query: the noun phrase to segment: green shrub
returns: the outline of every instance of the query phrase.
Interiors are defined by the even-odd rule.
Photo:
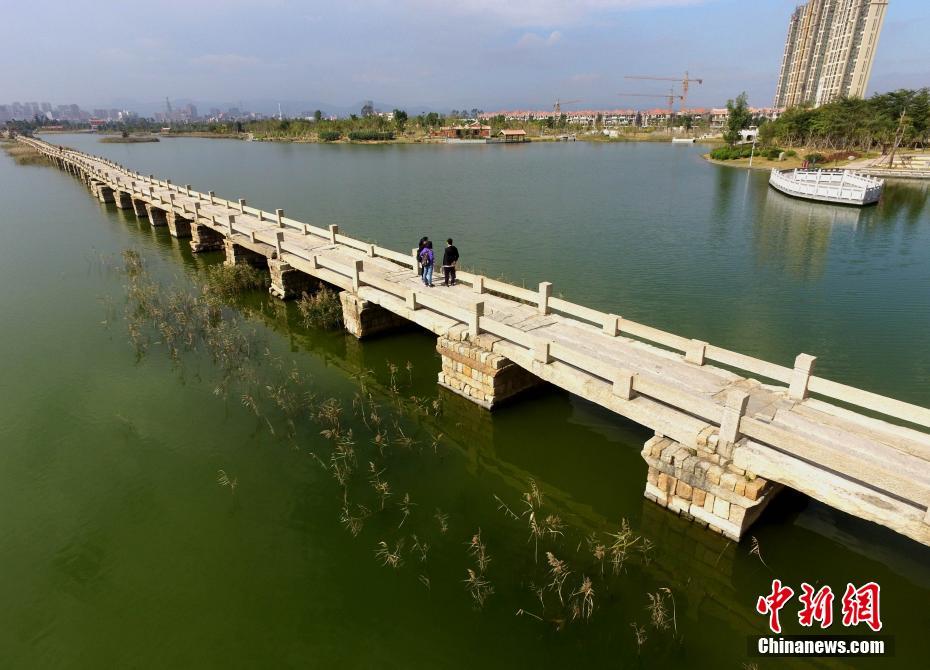
[[[796,157],[798,153],[794,150],[789,150],[785,152],[785,156],[788,157]]]
[[[318,135],[320,140],[325,142],[329,142],[338,140],[342,137],[340,131],[328,130],[326,131],[320,131]]]
[[[380,141],[393,140],[395,136],[392,131],[360,130],[352,131],[348,134],[349,139],[355,141]]]
[[[825,157],[823,154],[814,152],[816,153],[805,154],[804,159],[810,163],[821,163],[825,161]]]

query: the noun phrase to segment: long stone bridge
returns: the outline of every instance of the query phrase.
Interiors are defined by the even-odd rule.
[[[321,228],[286,217],[282,209],[268,211],[137,173],[109,160],[28,138],[19,138],[83,181],[100,200],[134,212],[177,238],[189,238],[193,252],[225,249],[227,264],[248,263],[270,269],[272,293],[284,300],[325,284],[339,288],[346,329],[360,338],[414,323],[436,334],[442,363],[438,384],[488,409],[536,385],[550,383],[609,409],[656,432],[641,451],[649,467],[644,496],[669,510],[737,541],[782,487],[790,487],[833,507],[884,526],[930,546],[930,410],[814,375],[815,357],[801,353],[790,368],[690,339],[554,297],[548,281],[531,290],[463,271],[456,287],[430,290],[419,279],[415,252],[401,253],[344,235],[336,225]]]

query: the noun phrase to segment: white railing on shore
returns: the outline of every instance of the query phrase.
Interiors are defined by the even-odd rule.
[[[684,360],[702,366],[708,360],[733,369],[789,385],[789,396],[800,400],[808,391],[833,400],[858,407],[926,429],[930,427],[930,409],[812,375],[814,357],[801,353],[790,368],[665,331],[552,296],[552,284],[543,281],[535,291],[464,271],[458,273],[459,282],[471,286],[476,299],[470,311],[435,294],[406,288],[365,270],[363,259],[349,266],[282,241],[283,232],[275,232],[275,241],[266,242],[317,268],[323,268],[342,278],[343,286],[367,285],[406,301],[408,308],[422,307],[467,325],[472,336],[485,331],[522,347],[536,360],[547,362],[557,360],[611,383],[630,383],[631,389],[675,406],[720,425],[723,405],[693,395],[683,400],[681,391],[625,371],[621,368],[485,316],[482,294],[491,293],[532,305],[542,314],[556,313],[573,319],[583,328],[595,328],[612,337],[626,335],[682,354]],[[67,160],[90,174],[162,206],[180,208],[180,214],[192,213],[233,235],[236,213],[251,216],[270,226],[316,236],[375,258],[382,258],[412,270],[418,269],[414,253],[401,253],[341,234],[334,224],[325,229],[284,217],[280,209],[273,214],[246,205],[244,200],[233,202],[171,183],[131,171],[111,161],[28,138],[18,138],[50,157]],[[103,164],[120,174],[104,174],[99,165]],[[248,231],[254,241],[261,233]],[[167,198],[154,189],[176,196]],[[195,200],[189,209],[188,200]]]

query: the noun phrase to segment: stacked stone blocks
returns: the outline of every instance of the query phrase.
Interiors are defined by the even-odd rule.
[[[740,539],[743,533],[757,518],[782,487],[733,465],[728,458],[733,446],[722,442],[726,449],[716,449],[714,443],[698,449],[686,447],[669,438],[657,435],[646,442],[642,454],[649,467],[645,492],[646,498],[671,511],[736,541]]]
[[[438,375],[438,384],[489,409],[495,405],[541,383],[540,379],[503,356],[466,341],[459,341],[441,336],[437,341],[437,349],[442,359],[442,370]]]

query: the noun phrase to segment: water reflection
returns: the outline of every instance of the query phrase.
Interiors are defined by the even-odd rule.
[[[804,201],[767,189],[764,197],[760,199],[759,214],[755,218],[754,243],[758,265],[774,267],[803,281],[818,279],[823,276],[832,232],[835,227],[856,229],[863,214],[863,209]]]
[[[895,218],[902,214],[908,224],[913,225],[919,221],[921,215],[926,207],[927,201],[930,196],[930,182],[920,181],[886,180],[885,187],[878,207],[885,218]]]

